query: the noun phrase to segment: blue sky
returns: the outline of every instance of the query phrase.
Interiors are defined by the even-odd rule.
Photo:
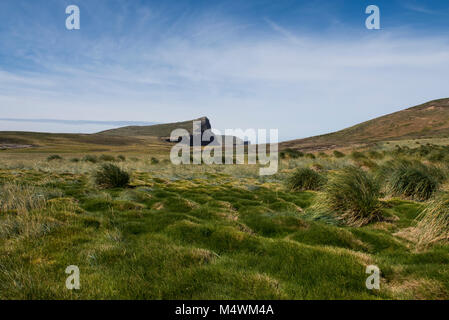
[[[208,116],[213,126],[219,128],[278,128],[281,140],[304,137],[334,131],[368,119],[434,99],[448,97],[449,51],[449,1],[352,0],[240,1],[235,0],[217,1],[69,0],[2,0],[0,4],[0,118],[168,122]],[[366,30],[365,25],[365,8],[371,4],[379,6],[381,13],[381,30]],[[69,31],[65,27],[65,7],[72,4],[80,6],[81,29]],[[0,121],[0,129],[28,130],[29,122],[14,122],[14,128]],[[50,131],[47,122],[40,125],[33,124],[33,130]]]

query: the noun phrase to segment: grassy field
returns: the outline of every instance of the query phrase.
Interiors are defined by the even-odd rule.
[[[243,165],[171,165],[165,153],[144,154],[117,147],[102,157],[102,153],[90,153],[96,157],[87,157],[84,149],[74,152],[61,147],[27,150],[6,150],[0,152],[0,299],[449,299],[449,245],[445,239],[421,245],[419,223],[422,212],[435,197],[446,190],[447,162],[446,150],[438,147],[421,147],[416,145],[417,150],[400,147],[386,153],[381,150],[341,155],[283,153],[277,175],[260,177],[257,166]],[[342,204],[338,209],[324,206],[333,194],[332,184],[345,182],[345,171],[348,166],[360,174],[356,179],[371,179],[380,183],[379,190],[373,187],[371,204],[381,219],[344,220],[338,213],[357,214],[361,212]],[[427,171],[416,165],[413,169],[428,173],[430,196],[426,199],[416,199],[414,192],[402,194],[394,179],[399,171],[392,162],[398,158],[420,161]],[[95,181],[95,173],[103,163],[112,163],[131,174],[129,186],[115,188],[99,188]],[[381,271],[381,290],[368,290],[365,285],[367,265],[377,265]],[[65,286],[67,275],[64,271],[71,264],[80,268],[81,290],[68,290]],[[59,156],[48,158],[56,150]],[[119,159],[120,150],[127,152]],[[442,157],[432,157],[439,152]]]

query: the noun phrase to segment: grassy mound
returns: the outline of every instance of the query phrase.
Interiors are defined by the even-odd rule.
[[[100,170],[95,173],[95,180],[97,185],[104,188],[114,188],[125,187],[129,184],[130,178],[130,174],[127,172],[121,169],[117,166],[112,164],[103,164]]]
[[[333,151],[333,153],[334,157],[338,158],[342,158],[346,156],[345,155],[344,153],[337,150]]]
[[[116,158],[114,156],[110,155],[109,155],[104,154],[100,156],[99,159],[99,160],[104,161],[116,161]]]
[[[324,189],[324,192],[318,197],[316,208],[323,209],[330,211],[340,220],[348,225],[355,226],[362,226],[372,221],[379,220],[381,216],[380,211],[380,203],[378,199],[380,194],[380,188],[375,179],[359,168],[350,166],[331,174],[329,180]]]
[[[287,182],[288,187],[292,190],[298,191],[313,190],[318,190],[322,187],[325,182],[325,178],[319,173],[309,168],[299,168],[290,176]]]
[[[283,188],[285,170],[267,179],[260,179],[257,167],[242,165],[232,167],[196,166],[149,165],[149,156],[144,154],[128,157],[119,167],[132,171],[134,188],[100,190],[90,182],[91,174],[100,168],[98,164],[84,162],[74,165],[67,161],[55,161],[50,167],[42,159],[42,155],[32,152],[32,161],[23,160],[26,168],[0,169],[0,299],[259,299],[449,299],[449,273],[443,271],[442,266],[449,264],[449,244],[436,245],[423,252],[417,252],[407,239],[396,235],[398,231],[409,230],[426,203],[393,199],[381,211],[386,215],[398,218],[357,228],[341,226],[332,219],[315,220],[307,215],[321,193],[307,191],[289,192]],[[71,291],[65,288],[64,269],[71,264],[79,266],[82,273],[80,290]],[[381,290],[366,290],[366,265],[378,264],[382,271]],[[340,171],[351,159],[319,159],[326,172]],[[295,168],[309,167],[315,163],[306,158],[284,163]],[[80,153],[65,154],[64,158],[79,157]],[[164,158],[155,152],[154,157]]]
[[[394,196],[402,196],[414,200],[424,201],[429,199],[439,188],[445,178],[443,172],[435,166],[427,166],[418,161],[399,160],[387,162],[381,170],[381,175],[387,183],[387,191]]]
[[[61,156],[57,155],[51,155],[47,157],[47,161],[59,160],[63,160],[63,158]]]
[[[428,205],[423,211],[418,218],[419,221],[417,225],[418,235],[418,246],[423,247],[427,246],[433,243],[445,240],[449,240],[449,193],[442,193],[428,204]]]
[[[96,163],[98,162],[98,158],[94,155],[86,155],[81,159],[86,162]]]

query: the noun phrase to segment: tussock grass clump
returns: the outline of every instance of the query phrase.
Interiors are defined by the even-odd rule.
[[[356,165],[363,168],[374,169],[379,166],[377,164],[377,163],[367,158],[358,158],[360,159],[355,159],[354,162]]]
[[[376,180],[371,176],[360,168],[350,166],[338,171],[330,174],[329,179],[323,190],[323,193],[318,196],[317,203],[314,207],[321,210],[331,211],[336,218],[351,226],[361,226],[380,219],[381,217],[379,197],[380,195],[380,188]]]
[[[439,162],[443,161],[447,158],[447,154],[441,151],[432,151],[427,157],[428,160],[432,162]]]
[[[306,155],[305,153],[305,157],[311,159],[316,159],[316,156],[315,155],[311,153],[307,153]]]
[[[96,163],[98,162],[98,158],[94,155],[86,155],[81,159],[86,162]]]
[[[445,179],[444,171],[434,166],[427,166],[418,161],[397,160],[387,162],[380,171],[381,175],[387,183],[387,192],[396,196],[402,196],[414,200],[422,201],[427,200],[438,190],[441,184]]]
[[[418,247],[426,247],[434,243],[442,241],[449,241],[449,193],[442,193],[430,202],[418,217],[417,231],[418,233]]]
[[[105,188],[116,188],[125,187],[129,184],[130,180],[130,174],[117,166],[113,164],[104,164],[95,174],[95,181],[98,186]]]
[[[323,152],[319,152],[318,155],[318,156],[322,158],[326,158],[330,156],[329,155]]]
[[[29,238],[46,234],[53,229],[54,223],[42,214],[42,210],[47,209],[47,194],[46,190],[25,184],[9,183],[0,186],[0,240],[21,237]]]
[[[333,151],[333,153],[334,157],[338,158],[342,158],[346,156],[345,155],[344,153],[337,150]]]
[[[324,169],[323,165],[322,165],[318,163],[315,163],[311,165],[310,168],[314,171],[319,172],[324,170]]]
[[[370,150],[368,153],[368,156],[369,158],[378,160],[383,159],[385,155],[379,152],[374,150]]]
[[[99,160],[104,161],[116,161],[116,158],[114,156],[110,155],[102,154],[99,158]]]
[[[47,157],[47,161],[60,160],[64,159],[60,156],[58,155],[51,155]]]
[[[353,151],[350,156],[351,156],[352,159],[357,160],[366,158],[365,154],[361,152],[355,151]]]
[[[18,213],[22,213],[27,212],[31,210],[44,208],[46,204],[46,196],[43,191],[39,190],[32,186],[22,184],[12,183],[7,183],[0,186],[0,212],[16,211]]]
[[[286,157],[290,158],[295,159],[302,157],[304,157],[304,153],[298,150],[295,150],[293,149],[288,148],[281,152],[281,158],[286,158]]]
[[[290,189],[295,191],[312,190],[317,190],[321,189],[325,182],[325,178],[319,173],[309,168],[299,168],[289,177],[287,181],[287,185]]]

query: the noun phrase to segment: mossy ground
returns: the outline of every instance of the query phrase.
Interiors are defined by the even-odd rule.
[[[69,162],[69,157],[47,163],[44,155],[25,156],[20,152],[21,166],[16,159],[0,169],[0,184],[12,183],[32,185],[46,200],[45,208],[32,209],[25,215],[14,209],[0,211],[0,299],[410,299],[449,299],[449,245],[437,245],[425,251],[417,251],[408,233],[423,204],[417,202],[393,199],[384,202],[384,214],[392,219],[358,228],[340,226],[329,221],[313,220],[307,212],[316,197],[316,192],[292,192],[284,186],[285,177],[295,166],[285,162],[276,176],[259,178],[257,169],[250,166],[173,166],[163,161],[152,165],[149,157],[132,159],[130,155],[121,165],[133,172],[130,188],[99,190],[93,182],[92,173],[99,165],[81,162]],[[382,273],[381,290],[367,290],[365,267],[372,264],[378,265]],[[65,268],[75,264],[80,268],[81,289],[72,291],[65,288]],[[329,160],[320,164],[325,167]]]

